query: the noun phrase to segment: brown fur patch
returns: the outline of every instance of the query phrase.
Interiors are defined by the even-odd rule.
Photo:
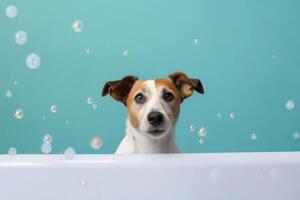
[[[169,105],[172,111],[172,115],[174,116],[168,116],[172,119],[177,119],[179,115],[180,109],[181,96],[179,91],[171,79],[165,78],[167,79],[159,79],[155,80],[155,84],[157,88],[161,88],[161,87],[165,88],[173,92],[175,98],[174,100],[175,102]]]
[[[137,115],[137,106],[134,102],[134,96],[138,90],[142,89],[144,81],[142,80],[137,80],[133,86],[130,92],[126,101],[126,103],[128,110],[128,115],[130,122],[134,128],[137,128],[139,125],[139,121]]]

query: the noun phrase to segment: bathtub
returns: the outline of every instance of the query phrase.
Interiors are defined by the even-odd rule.
[[[108,200],[112,199],[117,200],[123,199],[134,200],[197,200],[201,199],[238,200],[300,200],[300,152],[270,152],[266,153],[218,153],[142,155],[77,155],[72,159],[68,159],[63,155],[0,155],[0,200]]]

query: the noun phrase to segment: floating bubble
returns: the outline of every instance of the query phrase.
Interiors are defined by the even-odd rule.
[[[128,56],[128,50],[126,50],[122,52],[123,57],[124,56]]]
[[[16,17],[18,12],[18,9],[13,5],[9,5],[6,9],[6,13],[7,17],[12,18]]]
[[[7,90],[5,93],[5,96],[8,98],[12,97],[12,91],[11,90]]]
[[[83,28],[83,22],[80,20],[76,20],[75,22],[74,20],[72,27],[75,32],[82,32]]]
[[[17,109],[14,115],[17,119],[22,119],[24,115],[24,111],[21,109]]]
[[[200,143],[198,144],[204,144],[204,139],[202,138],[200,138],[198,142]]]
[[[65,121],[65,124],[68,125],[69,125],[69,121]]]
[[[293,137],[296,141],[297,140],[300,138],[300,133],[296,132],[294,134],[293,132]]]
[[[206,128],[202,127],[203,128],[200,128],[198,133],[201,137],[205,137],[207,134]]]
[[[217,117],[220,118],[222,117],[222,114],[221,113],[217,113]]]
[[[199,45],[200,44],[200,40],[197,38],[195,38],[193,42],[195,45]]]
[[[89,54],[90,53],[90,49],[88,49],[90,48],[86,49],[86,53]]]
[[[273,54],[271,57],[273,58],[271,59],[275,59],[276,57],[277,56]]]
[[[295,106],[295,102],[291,100],[288,100],[285,105],[286,107],[286,109],[291,110],[293,110]]]
[[[47,144],[51,144],[52,142],[52,138],[51,134],[46,134],[43,139],[43,142]]]
[[[98,105],[94,103],[92,106],[92,107],[95,111],[98,107]]]
[[[47,118],[44,116],[41,118],[44,120]]]
[[[236,117],[235,113],[231,112],[233,113],[230,113],[230,118],[233,119]]]
[[[90,146],[94,149],[96,150],[97,149],[101,148],[103,144],[103,141],[101,137],[97,136],[93,138],[92,138],[90,142]]]
[[[13,156],[17,154],[17,151],[15,147],[11,147],[10,149],[9,147],[8,154],[11,156]]]
[[[56,113],[57,111],[57,106],[56,105],[52,105],[50,108],[50,110],[52,113]]]
[[[17,31],[19,32],[16,32],[15,36],[15,40],[18,45],[24,45],[27,41],[28,37],[26,32],[22,31]]]
[[[47,154],[51,153],[52,149],[52,144],[50,143],[43,143],[41,147],[41,149],[42,153]]]
[[[87,102],[89,105],[93,104],[93,98],[92,97],[88,97],[87,100]]]
[[[14,81],[14,85],[17,86],[18,84],[18,82],[16,81]]]
[[[196,129],[194,124],[190,124],[188,128],[190,132],[194,132],[195,130]]]
[[[33,69],[33,70],[38,68],[40,64],[40,59],[39,55],[35,54],[36,53],[32,53],[28,55],[25,61],[26,61],[26,64],[29,69]]]
[[[84,180],[81,180],[80,183],[81,188],[82,187],[86,187],[88,184],[88,182]]]
[[[275,179],[279,179],[280,177],[280,171],[276,168],[272,168],[269,173],[270,177],[275,180]]]
[[[67,159],[73,159],[76,153],[74,149],[72,147],[68,147],[65,151],[64,154]]]
[[[256,140],[257,138],[257,137],[256,133],[252,133],[251,136],[251,140]]]

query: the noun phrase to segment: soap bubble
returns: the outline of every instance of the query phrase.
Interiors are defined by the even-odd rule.
[[[196,129],[194,124],[190,124],[188,128],[190,132],[194,132],[195,130]]]
[[[41,118],[44,120],[47,118],[44,116]]]
[[[98,107],[98,105],[94,103],[92,106],[92,107],[95,111]]]
[[[10,149],[9,147],[8,154],[11,156],[13,156],[17,154],[17,151],[15,147],[11,147]]]
[[[40,64],[40,59],[39,55],[35,54],[36,53],[32,53],[28,55],[25,61],[26,61],[26,64],[29,69],[33,69],[33,70],[38,68]]]
[[[80,20],[76,20],[75,22],[74,20],[72,27],[75,32],[81,32],[83,29],[83,22]]]
[[[256,133],[252,133],[251,136],[251,140],[256,140],[257,138],[257,137]]]
[[[7,90],[5,94],[6,97],[8,98],[12,97],[12,91],[11,90]]]
[[[204,144],[204,139],[202,138],[200,138],[198,142],[200,143],[198,144]]]
[[[90,48],[86,49],[86,53],[89,54],[90,53],[90,49],[88,49]]]
[[[22,119],[24,115],[24,111],[21,109],[17,109],[14,115],[17,119]]]
[[[94,149],[96,150],[97,149],[101,148],[103,144],[103,141],[101,137],[97,136],[93,138],[92,138],[90,142],[90,146]]]
[[[285,105],[286,107],[286,109],[291,110],[293,110],[295,106],[295,105],[294,101],[290,100],[288,100]]]
[[[89,105],[93,104],[93,98],[92,97],[88,97],[87,100],[87,102]]]
[[[7,17],[12,18],[16,17],[18,12],[18,9],[13,5],[9,5],[6,9],[6,13]]]
[[[293,137],[296,141],[297,140],[300,138],[300,134],[298,132],[294,132],[296,133],[293,133]]]
[[[80,182],[80,186],[85,187],[88,185],[87,181],[81,180]]]
[[[68,147],[65,151],[64,154],[67,159],[73,159],[75,155],[76,152],[75,151],[72,147]]]
[[[52,138],[51,134],[46,134],[43,139],[43,142],[47,144],[51,144],[52,142]]]
[[[52,105],[50,108],[50,110],[52,113],[56,113],[57,111],[57,106],[56,105]]]
[[[15,38],[16,43],[20,45],[24,45],[27,41],[28,37],[26,32],[22,31],[18,31],[17,33],[16,31]]]
[[[217,117],[220,118],[222,117],[222,114],[221,113],[217,113]]]
[[[273,58],[271,59],[275,59],[276,57],[277,56],[273,54],[271,57]]]
[[[65,124],[68,125],[69,125],[69,121],[65,121]]]
[[[197,38],[195,38],[193,42],[195,45],[199,45],[200,44],[200,40]]]
[[[271,178],[275,180],[276,179],[280,178],[280,171],[276,168],[272,168],[269,173]]]
[[[41,149],[42,153],[47,154],[51,153],[52,149],[52,144],[50,143],[43,143],[41,147]]]
[[[207,134],[207,132],[205,128],[203,127],[199,129],[199,132],[198,132],[201,137],[205,137]]]
[[[14,85],[17,86],[18,84],[18,82],[16,81],[14,81]]]
[[[123,57],[124,56],[128,56],[128,50],[126,50],[122,52]]]
[[[234,115],[236,114],[232,112],[231,114],[230,112],[230,118],[233,119],[237,116]]]

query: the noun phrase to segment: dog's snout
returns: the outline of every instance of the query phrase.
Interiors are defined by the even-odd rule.
[[[156,127],[160,125],[164,120],[164,115],[160,112],[155,112],[157,111],[153,112],[152,112],[148,114],[148,121],[152,126]]]

